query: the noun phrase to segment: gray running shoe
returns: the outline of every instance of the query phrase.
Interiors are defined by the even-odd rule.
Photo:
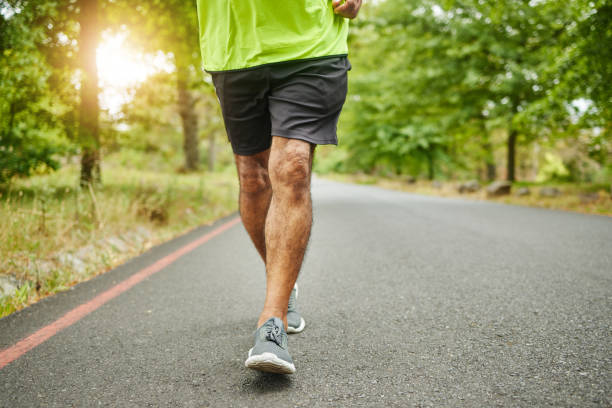
[[[297,333],[301,332],[305,326],[305,320],[301,316],[297,310],[297,306],[296,302],[298,294],[298,286],[296,282],[291,294],[288,305],[287,320],[288,325],[287,332],[288,334]]]
[[[249,350],[249,354],[245,363],[245,367],[261,371],[283,374],[291,374],[295,372],[295,367],[287,348],[287,337],[282,320],[276,317],[272,317],[255,331],[255,346]]]

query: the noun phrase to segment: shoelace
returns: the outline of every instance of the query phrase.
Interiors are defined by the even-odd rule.
[[[277,325],[273,323],[270,327],[269,325],[267,332],[266,330],[266,340],[274,341],[277,345],[281,346],[282,343],[281,328],[277,326]]]

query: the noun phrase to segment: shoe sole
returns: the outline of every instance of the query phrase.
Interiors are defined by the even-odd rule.
[[[304,330],[305,326],[305,320],[302,318],[301,317],[300,325],[296,328],[289,326],[288,325],[287,332],[288,334],[292,334],[299,333]]]
[[[256,370],[265,372],[281,374],[292,374],[296,371],[294,365],[277,357],[274,353],[265,352],[261,354],[252,356],[250,355],[251,351],[250,349],[248,358],[245,362],[245,367]]]

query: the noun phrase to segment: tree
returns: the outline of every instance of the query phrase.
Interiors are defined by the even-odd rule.
[[[217,152],[217,147],[216,143],[221,134],[224,134],[224,127],[219,104],[214,91],[211,87],[205,87],[201,93],[201,97],[203,114],[202,132],[206,137],[208,142],[207,151],[207,167],[208,171],[214,171],[215,167]]]
[[[50,1],[30,2],[9,2],[2,0],[0,4],[0,96],[0,175],[0,183],[5,183],[15,176],[28,176],[34,171],[59,168],[58,156],[71,148],[71,142],[66,138],[68,126],[61,118],[71,109],[53,89],[53,70],[47,60],[44,49],[40,46],[47,37],[52,18],[56,14],[55,3]]]
[[[538,133],[529,133],[530,128],[520,125],[521,114],[545,95],[551,84],[542,79],[542,73],[550,63],[548,53],[558,51],[559,38],[569,24],[566,10],[557,1],[529,3],[518,0],[497,1],[459,0],[441,3],[433,0],[382,1],[375,9],[370,21],[363,23],[355,36],[352,56],[356,67],[351,84],[353,98],[347,102],[349,129],[348,147],[361,167],[372,168],[382,163],[402,172],[411,166],[401,165],[407,159],[426,164],[428,177],[433,177],[438,160],[466,169],[478,161],[484,161],[489,177],[495,176],[490,133],[496,129],[505,129],[507,136],[507,179],[515,180],[516,146],[520,138],[531,141]]]
[[[178,51],[175,56],[176,76],[178,100],[178,111],[182,121],[184,140],[183,147],[185,159],[185,170],[192,171],[197,170],[199,165],[199,150],[198,127],[198,117],[195,110],[195,105],[198,101],[194,97],[189,85],[191,77],[189,64],[186,60],[185,55]]]
[[[450,91],[460,82],[457,64],[447,56],[449,27],[435,16],[430,2],[405,0],[401,2],[383,3],[374,12],[372,17],[362,25],[352,38],[352,57],[355,68],[351,75],[351,93],[343,120],[347,123],[347,146],[351,154],[348,164],[357,168],[417,174],[424,172],[429,179],[434,179],[438,163],[448,163],[452,134],[457,132],[458,115],[456,109],[459,98]]]
[[[81,69],[81,98],[79,114],[79,138],[82,148],[80,181],[82,185],[101,181],[99,124],[98,77],[96,61],[96,53],[100,32],[98,20],[98,0],[79,0],[79,23],[80,27],[79,40],[79,49]]]
[[[174,0],[153,0],[142,3],[137,7],[133,7],[133,2],[124,0],[113,2],[114,11],[111,20],[117,27],[126,24],[132,27],[134,41],[140,39],[140,45],[145,49],[151,51],[161,50],[173,55],[174,59],[176,78],[177,110],[180,116],[183,130],[183,147],[185,159],[184,169],[188,171],[197,170],[199,162],[198,116],[196,110],[196,105],[199,99],[196,95],[196,91],[201,89],[207,85],[201,80],[198,25],[195,0],[186,1]]]

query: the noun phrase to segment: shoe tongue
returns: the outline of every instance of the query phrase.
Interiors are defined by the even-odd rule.
[[[277,317],[274,317],[269,320],[272,320],[273,324],[278,327],[283,328],[284,328],[284,325],[281,319]]]
[[[285,326],[284,325],[281,319],[277,317],[271,317],[260,326],[261,328],[266,327],[274,327],[274,326],[283,328]]]
[[[284,324],[283,322],[280,318],[276,317],[271,317],[260,326],[259,327],[257,331],[266,328],[271,328],[278,327],[282,329],[284,329]]]

